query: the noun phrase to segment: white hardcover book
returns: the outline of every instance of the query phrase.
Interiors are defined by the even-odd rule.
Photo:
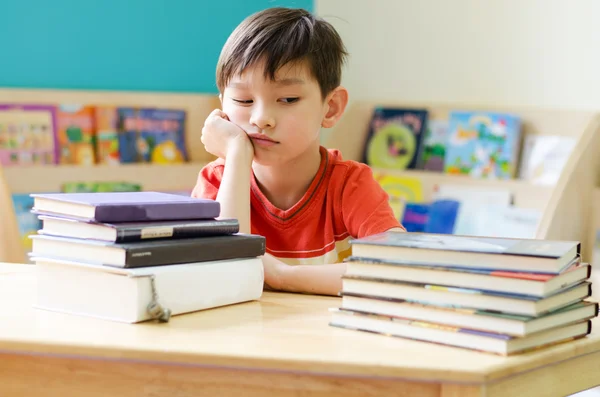
[[[37,308],[130,323],[145,321],[153,318],[148,308],[155,298],[162,307],[171,310],[171,315],[175,315],[255,300],[262,296],[264,277],[261,257],[218,261],[126,269],[47,258],[35,257],[37,280],[37,296],[33,307]]]

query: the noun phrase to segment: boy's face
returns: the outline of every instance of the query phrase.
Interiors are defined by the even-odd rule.
[[[277,72],[274,81],[264,75],[264,68],[262,62],[249,67],[240,75],[234,76],[224,90],[222,97],[222,108],[231,121],[245,130],[252,141],[255,154],[254,161],[262,165],[279,165],[298,158],[311,150],[318,150],[320,129],[329,110],[327,100],[322,98],[320,87],[305,64],[286,65]]]

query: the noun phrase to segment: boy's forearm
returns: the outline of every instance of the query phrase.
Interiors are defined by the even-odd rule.
[[[253,157],[251,153],[253,152],[242,146],[231,148],[227,154],[223,175],[216,200],[220,203],[221,209],[219,218],[233,218],[238,219],[241,233],[250,233],[251,229],[250,224],[250,190],[251,166]]]
[[[287,265],[270,255],[266,255],[262,258],[266,268],[270,268],[275,274],[273,282],[270,287],[276,290],[291,292],[316,294],[337,296],[341,290],[342,286],[342,277],[346,270],[346,263],[315,265],[297,265],[293,266]]]

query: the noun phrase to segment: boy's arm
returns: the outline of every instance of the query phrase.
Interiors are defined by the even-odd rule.
[[[318,265],[297,265],[293,266],[285,264],[267,253],[263,258],[263,262],[265,271],[265,283],[274,290],[302,293],[329,295],[337,296],[342,288],[342,277],[346,270],[346,263],[341,263]],[[393,228],[388,231],[404,232],[405,230],[401,228]]]
[[[254,152],[252,144],[246,134],[241,128],[230,121],[226,114],[219,109],[215,109],[206,119],[202,132],[201,140],[207,151],[225,160],[225,166],[216,199],[220,204],[220,218],[238,218],[240,232],[249,234],[251,230],[250,221],[250,186],[251,168]]]
[[[250,233],[251,229],[250,222],[250,188],[251,166],[253,155],[244,145],[236,145],[229,148],[225,160],[225,165],[221,182],[216,199],[220,203],[221,209],[219,218],[237,218],[239,223],[239,231],[242,233]]]

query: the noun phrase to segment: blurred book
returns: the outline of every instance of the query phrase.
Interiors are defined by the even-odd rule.
[[[58,161],[57,124],[57,111],[55,106],[45,105],[6,103],[0,103],[0,164],[4,166],[21,165],[31,165],[54,164]]]
[[[537,185],[555,185],[560,177],[563,170],[577,142],[577,138],[565,136],[547,136],[530,134],[525,137],[523,147],[519,178]]]
[[[59,104],[57,114],[57,137],[59,148],[59,164],[92,165],[96,163],[94,142],[95,136],[95,120],[93,107],[79,104]]]
[[[185,141],[185,127],[186,113],[182,110],[146,108],[139,108],[118,107],[118,133],[120,162],[125,163],[134,163],[138,162],[164,164],[184,163],[188,159]]]
[[[519,117],[510,114],[487,112],[454,111],[450,113],[449,119],[448,136],[445,157],[445,172],[452,174],[460,174],[469,175],[476,178],[491,179],[512,179],[515,175],[518,162],[521,137],[521,122]]]
[[[369,127],[363,153],[363,162],[373,167],[398,170],[418,168],[420,154],[425,133],[428,111],[423,109],[376,107],[374,111]]]

